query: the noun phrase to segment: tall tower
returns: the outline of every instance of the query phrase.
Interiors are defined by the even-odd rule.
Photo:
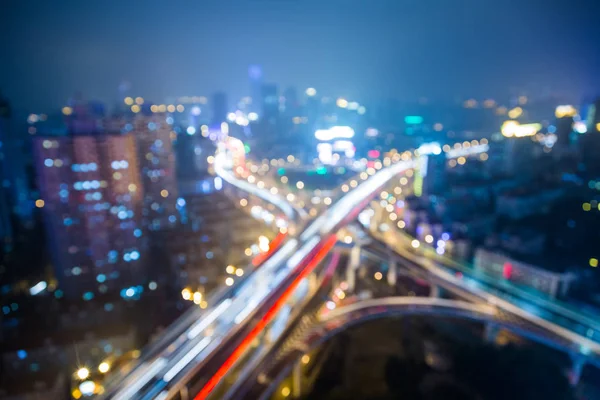
[[[279,114],[279,104],[278,89],[275,84],[263,84],[261,88],[261,99],[262,109],[260,114],[263,119],[268,121],[272,123],[276,122]]]
[[[590,106],[587,117],[587,133],[579,138],[583,162],[589,172],[596,177],[600,175],[600,160],[598,156],[600,149],[600,97]]]
[[[3,187],[0,190],[0,245],[4,248],[11,245],[12,239],[11,206],[11,200],[8,195],[8,190],[4,189],[10,182],[7,172],[9,168],[6,151],[6,144],[8,137],[8,120],[10,116],[10,108],[8,102],[0,97],[0,187]]]
[[[261,89],[263,81],[263,75],[262,68],[258,65],[250,65],[248,69],[249,82],[250,86],[250,95],[252,99],[252,103],[250,107],[251,111],[260,114],[261,110]]]
[[[284,92],[283,95],[285,99],[285,113],[291,116],[295,116],[298,114],[297,111],[299,107],[299,103],[297,91],[295,87],[287,87]]]
[[[142,180],[144,191],[144,223],[152,230],[157,230],[174,225],[176,222],[178,190],[176,174],[176,161],[172,141],[175,136],[166,120],[165,115],[161,113],[156,113],[148,116],[137,114],[133,122],[133,133],[136,138],[140,161]]]
[[[228,109],[227,102],[227,95],[223,92],[217,92],[213,94],[212,104],[213,116],[212,122],[213,125],[218,125],[225,121],[227,116]]]
[[[597,98],[594,103],[590,105],[588,114],[587,118],[588,132],[599,133],[600,131],[600,98]]]
[[[32,215],[33,205],[30,198],[26,167],[26,158],[24,153],[25,143],[24,135],[19,135],[12,125],[11,112],[11,108],[9,102],[0,95],[0,154],[2,157],[0,160],[0,181],[3,193],[0,196],[4,196],[4,201],[8,210],[16,215],[19,219],[30,219]]]

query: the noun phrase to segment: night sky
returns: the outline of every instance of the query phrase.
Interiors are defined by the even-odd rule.
[[[409,100],[421,96],[442,100],[469,97],[503,97],[522,90],[533,95],[556,93],[578,101],[582,96],[600,94],[600,2],[592,0],[350,0],[254,0],[138,1],[2,0],[0,7],[0,90],[18,108],[41,113],[62,105],[77,91],[87,98],[112,102],[123,97],[118,87],[128,81],[131,86],[130,94],[161,102],[168,96],[208,95],[217,90],[224,90],[233,98],[249,94],[247,67],[254,62],[263,66],[265,80],[278,83],[283,88],[292,84],[300,90],[313,85],[322,94],[341,95],[360,101],[391,97]]]

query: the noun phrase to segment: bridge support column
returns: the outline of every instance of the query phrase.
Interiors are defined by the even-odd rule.
[[[390,286],[394,286],[396,284],[397,280],[397,265],[395,260],[390,258],[389,265],[387,276],[387,281]]]
[[[359,267],[360,263],[361,246],[357,244],[352,249],[350,254],[350,258],[348,266],[346,270],[346,281],[348,285],[348,291],[353,292],[355,287],[356,279],[356,269]]]
[[[484,334],[484,338],[487,342],[491,343],[495,343],[499,332],[500,330],[498,326],[498,325],[491,323],[486,323],[485,326]]]
[[[571,355],[572,363],[570,370],[568,372],[568,377],[569,381],[572,386],[577,386],[586,363],[586,359],[578,355]]]
[[[301,362],[297,362],[293,367],[292,376],[292,397],[297,399],[301,397],[302,393],[302,367]]]
[[[371,233],[376,235],[379,233],[378,230],[380,224],[382,220],[383,212],[383,208],[379,207],[375,207],[375,212],[370,221],[369,228],[369,229]]]
[[[437,285],[431,285],[430,288],[430,292],[429,297],[434,298],[440,298],[441,296],[441,290],[439,286]]]

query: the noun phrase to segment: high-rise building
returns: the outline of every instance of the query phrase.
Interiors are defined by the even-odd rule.
[[[141,255],[140,238],[142,231],[139,223],[143,193],[140,181],[136,147],[133,136],[79,135],[58,137],[36,137],[33,142],[34,162],[39,183],[40,197],[36,202],[37,207],[42,208],[53,264],[60,288],[66,296],[90,299],[96,294],[112,290],[122,290],[129,285],[137,284],[143,276],[139,260]]]
[[[298,96],[296,88],[292,87],[287,87],[283,94],[285,101],[285,110],[286,114],[293,116],[298,115],[299,103]]]
[[[133,132],[137,141],[144,192],[144,224],[152,230],[157,230],[174,225],[176,221],[178,192],[175,155],[172,142],[175,137],[175,133],[167,122],[164,114],[159,113],[148,116],[139,114],[133,120]]]
[[[277,85],[273,84],[263,84],[261,87],[261,103],[262,105],[261,118],[272,123],[276,122],[277,118],[279,114],[279,103],[278,90]]]
[[[0,98],[0,185],[3,189],[0,189],[0,245],[4,247],[11,244],[12,238],[12,229],[10,205],[11,201],[8,195],[8,190],[4,189],[10,184],[7,174],[7,169],[11,167],[7,163],[7,158],[5,141],[7,141],[8,131],[8,120],[10,116],[10,108],[8,102]]]
[[[571,134],[573,130],[573,125],[574,121],[573,116],[566,116],[557,118],[556,123],[556,130],[557,140],[556,145],[560,148],[566,148],[570,145],[571,141]]]
[[[30,198],[30,193],[27,175],[26,157],[24,152],[26,135],[19,135],[19,133],[12,124],[11,109],[9,102],[0,96],[0,181],[3,199],[5,206],[5,210],[11,215],[13,214],[23,220],[30,219],[32,215],[33,205]]]
[[[261,88],[263,79],[263,75],[262,68],[258,65],[250,65],[248,69],[248,73],[250,86],[250,95],[252,99],[252,103],[250,105],[250,111],[254,112],[260,115],[261,109]]]
[[[598,154],[600,151],[600,98],[590,105],[587,115],[587,133],[579,137],[580,147],[583,163],[592,176],[596,177],[600,175],[600,161]]]
[[[446,160],[445,153],[442,153],[438,155],[432,154],[427,157],[427,163],[425,167],[424,183],[423,188],[425,194],[429,195],[442,193],[447,188]]]
[[[141,180],[139,161],[136,143],[133,135],[108,135],[100,143],[101,154],[104,161],[102,166],[104,178],[107,182],[107,199],[111,207],[110,212],[113,225],[117,225],[118,229],[111,229],[111,241],[114,248],[127,249],[130,253],[139,247],[141,232],[140,222],[143,208],[144,190]]]
[[[226,94],[223,92],[217,92],[213,94],[212,102],[212,106],[213,114],[212,124],[217,125],[225,121],[226,121],[228,111],[227,98]]]
[[[587,124],[587,131],[591,133],[592,132],[596,133],[600,132],[600,98],[597,98],[594,103],[589,106],[589,108],[586,120]]]

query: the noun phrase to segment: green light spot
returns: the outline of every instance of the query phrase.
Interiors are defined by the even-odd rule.
[[[423,121],[423,117],[419,116],[406,116],[404,119],[405,123],[410,125],[421,124]]]

